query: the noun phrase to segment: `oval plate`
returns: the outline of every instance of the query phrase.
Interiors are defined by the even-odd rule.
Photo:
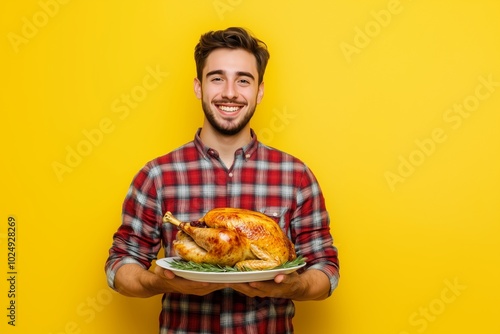
[[[176,275],[193,281],[215,283],[243,283],[259,281],[272,280],[277,274],[289,274],[301,268],[307,264],[304,263],[294,267],[277,269],[263,270],[232,272],[207,272],[188,270],[177,269],[172,267],[170,263],[171,261],[181,259],[178,257],[166,257],[168,258],[157,259],[156,264],[161,267],[170,270]]]

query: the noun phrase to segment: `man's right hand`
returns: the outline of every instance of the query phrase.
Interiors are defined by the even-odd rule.
[[[158,266],[154,269],[154,273],[163,279],[168,286],[170,291],[164,291],[167,292],[177,292],[185,294],[191,294],[201,296],[208,294],[214,291],[222,289],[226,287],[225,284],[210,283],[204,282],[200,282],[188,280],[177,276],[171,271]]]
[[[157,266],[153,271],[147,270],[137,264],[126,264],[119,268],[115,276],[114,286],[117,291],[126,296],[147,298],[158,294],[169,293],[179,293],[196,295],[201,296],[226,287],[225,284],[198,282],[189,280],[176,276],[173,272]]]

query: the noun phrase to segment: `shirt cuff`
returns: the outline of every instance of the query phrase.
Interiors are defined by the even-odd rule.
[[[115,262],[107,268],[106,273],[108,286],[114,290],[116,290],[114,283],[116,273],[120,267],[126,264],[137,264],[141,266],[141,267],[145,267],[141,263],[132,257],[123,257]]]
[[[333,292],[336,288],[337,288],[339,280],[339,273],[337,268],[333,265],[328,265],[324,263],[317,263],[308,268],[309,269],[314,269],[319,270],[325,273],[329,279],[330,283],[330,289],[328,295],[329,297]]]

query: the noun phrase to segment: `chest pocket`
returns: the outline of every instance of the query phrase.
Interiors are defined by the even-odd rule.
[[[286,234],[290,239],[291,236],[290,227],[290,223],[287,215],[286,214],[289,208],[285,207],[265,207],[257,210],[258,211],[264,214],[275,221]]]

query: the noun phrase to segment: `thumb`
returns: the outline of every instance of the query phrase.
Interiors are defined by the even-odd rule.
[[[160,276],[167,279],[171,279],[175,278],[175,274],[171,271],[158,266],[154,269],[155,274],[159,275]]]

